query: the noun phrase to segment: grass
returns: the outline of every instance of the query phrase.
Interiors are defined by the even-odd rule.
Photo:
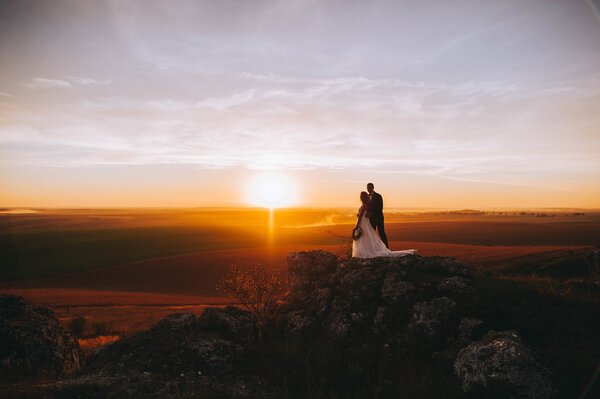
[[[582,278],[574,278],[565,280],[545,275],[527,275],[523,276],[513,275],[499,275],[498,279],[515,282],[526,286],[530,289],[544,295],[556,298],[559,298],[576,302],[586,302],[600,304],[600,284],[591,282]]]
[[[99,348],[110,344],[120,339],[119,335],[104,335],[100,336],[97,336],[89,338],[82,338],[78,339],[79,345],[83,351],[84,355],[88,355],[94,350]]]
[[[555,279],[536,276],[509,278],[494,276],[479,276],[476,281],[482,299],[479,311],[485,318],[484,330],[492,329],[499,330],[515,329],[521,334],[526,344],[534,349],[553,373],[555,382],[563,397],[581,397],[587,385],[592,381],[594,372],[599,365],[600,337],[597,333],[600,329],[600,320],[597,316],[600,298],[597,294],[593,301],[572,296],[557,288]],[[593,388],[598,392],[600,385]]]

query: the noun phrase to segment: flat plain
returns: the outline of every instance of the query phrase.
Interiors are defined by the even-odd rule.
[[[288,252],[321,249],[348,256],[351,249],[350,231],[355,220],[355,209],[283,209],[272,212],[266,209],[197,208],[188,209],[41,209],[0,213],[0,292],[22,295],[34,303],[49,307],[67,324],[76,319],[85,319],[88,335],[95,335],[90,326],[96,325],[96,333],[124,334],[147,328],[166,314],[182,310],[200,313],[207,306],[224,305],[232,300],[220,296],[214,287],[232,265],[245,266],[260,263],[285,273]],[[550,258],[592,249],[600,245],[600,212],[572,210],[500,211],[463,210],[459,211],[387,210],[386,227],[391,249],[415,248],[424,256],[453,256],[480,271],[509,269],[525,259]]]

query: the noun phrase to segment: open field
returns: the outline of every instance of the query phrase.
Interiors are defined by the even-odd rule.
[[[105,329],[104,333],[114,333],[123,334],[146,329],[159,320],[169,314],[183,311],[199,314],[208,306],[223,306],[233,302],[229,298],[140,292],[115,291],[54,288],[13,288],[5,291],[28,298],[34,305],[50,307],[55,313],[58,319],[68,325],[69,321],[79,318],[85,318],[86,328],[83,335],[95,335],[94,323],[99,323],[101,328]]]
[[[263,250],[267,248],[347,245],[350,228],[355,221],[354,211],[300,210],[277,210],[271,227],[268,211],[259,209],[244,210],[232,209],[201,209],[197,210],[140,210],[88,210],[42,211],[38,213],[0,214],[0,281],[23,280],[35,280],[43,277],[103,268],[143,260],[183,254],[243,249]],[[577,215],[556,213],[552,216],[497,214],[410,213],[390,212],[386,216],[388,234],[391,241],[405,241],[485,246],[594,246],[599,244],[600,214]]]
[[[245,265],[262,263],[284,272],[287,254],[295,250],[324,249],[341,255],[348,253],[351,243],[348,236],[355,219],[354,210],[277,210],[270,221],[268,210],[199,208],[184,210],[41,210],[29,213],[0,213],[0,293],[17,293],[37,304],[51,307],[64,322],[84,316],[89,321],[107,323],[110,333],[124,333],[145,328],[168,313],[183,310],[199,313],[206,305],[220,305],[226,302],[215,289],[215,283],[223,277],[232,264]],[[424,212],[388,211],[386,215],[386,228],[392,249],[416,248],[422,255],[453,256],[481,270],[501,270],[516,264],[525,266],[529,258],[553,257],[595,247],[600,244],[600,213],[555,211],[551,212]]]

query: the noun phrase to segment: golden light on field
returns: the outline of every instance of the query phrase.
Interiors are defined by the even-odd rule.
[[[295,182],[289,177],[281,173],[266,173],[257,176],[250,180],[247,189],[247,202],[252,205],[272,209],[296,205],[298,201],[297,187]]]

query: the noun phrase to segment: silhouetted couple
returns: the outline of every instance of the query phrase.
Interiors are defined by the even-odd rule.
[[[382,256],[402,256],[416,253],[414,249],[399,251],[390,251],[387,238],[385,231],[383,209],[383,198],[379,193],[375,192],[373,183],[367,183],[367,192],[363,191],[360,194],[361,206],[358,210],[357,217],[357,222],[353,230],[353,238],[352,257],[370,258]]]

